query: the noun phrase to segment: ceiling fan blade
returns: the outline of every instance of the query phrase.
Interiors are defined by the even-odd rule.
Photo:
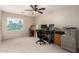
[[[45,10],[45,8],[41,8],[38,10]]]
[[[34,6],[32,5],[29,6],[34,10],[35,10]]]
[[[23,10],[26,11],[34,11],[32,10]]]
[[[39,11],[37,12],[43,14],[43,12]]]

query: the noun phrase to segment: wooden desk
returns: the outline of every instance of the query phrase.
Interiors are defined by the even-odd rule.
[[[57,46],[61,46],[61,35],[65,33],[61,31],[56,31],[54,34],[54,44],[59,45]]]
[[[59,45],[57,46],[61,46],[61,35],[56,33],[54,35],[54,44]]]

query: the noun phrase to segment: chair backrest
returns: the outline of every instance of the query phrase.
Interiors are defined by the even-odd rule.
[[[41,30],[37,30],[37,37],[41,38],[42,36],[43,31]]]

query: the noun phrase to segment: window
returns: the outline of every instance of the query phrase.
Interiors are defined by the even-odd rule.
[[[24,29],[23,23],[23,19],[17,18],[19,19],[15,18],[9,17],[7,19],[7,28],[8,32],[22,32]]]

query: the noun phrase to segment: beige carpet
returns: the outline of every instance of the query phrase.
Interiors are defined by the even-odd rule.
[[[46,45],[40,45],[35,43],[38,39],[37,38],[29,37],[21,37],[23,38],[12,39],[6,40],[0,44],[0,52],[11,53],[69,53],[63,49],[60,48],[60,47],[53,44],[48,45],[50,44],[47,43]]]

